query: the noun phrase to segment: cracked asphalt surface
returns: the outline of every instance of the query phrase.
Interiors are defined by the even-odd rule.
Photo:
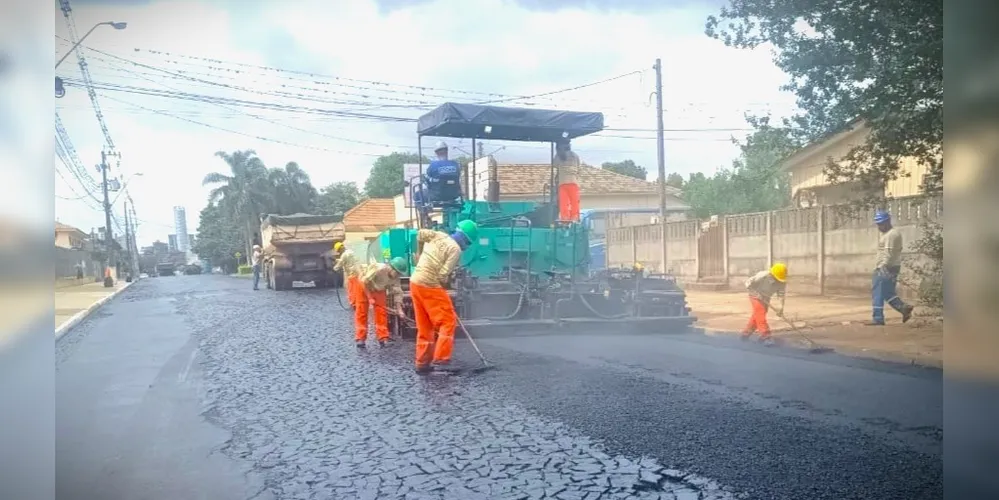
[[[735,340],[683,334],[572,336],[570,331],[554,335],[483,336],[479,344],[498,369],[477,375],[420,377],[412,372],[412,344],[405,343],[359,351],[353,348],[350,321],[329,290],[251,291],[249,281],[219,276],[182,276],[141,280],[64,337],[56,346],[57,497],[79,499],[324,499],[328,498],[565,499],[926,499],[942,497],[942,380],[940,371],[741,344]],[[455,347],[461,361],[475,363],[474,351],[463,341]]]

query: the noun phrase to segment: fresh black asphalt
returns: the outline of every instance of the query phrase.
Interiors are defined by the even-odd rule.
[[[419,376],[412,372],[412,343],[357,351],[352,344],[351,322],[330,290],[251,291],[250,281],[220,276],[181,276],[141,280],[65,336],[56,346],[56,489],[58,498],[200,499],[472,498],[889,499],[933,499],[942,497],[942,383],[941,371],[781,348],[775,349],[692,333],[652,332],[627,336],[610,330],[600,335],[547,334],[483,335],[478,344],[498,369],[467,377]],[[456,345],[459,361],[474,365],[477,359],[466,341]]]

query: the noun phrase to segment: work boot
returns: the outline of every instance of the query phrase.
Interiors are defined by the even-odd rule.
[[[771,346],[775,345],[775,343],[774,339],[770,336],[765,336],[760,338],[760,343],[767,347],[771,347]]]
[[[915,306],[907,305],[903,308],[902,315],[902,323],[906,323],[911,317]]]
[[[739,334],[739,339],[743,341],[749,340],[752,336],[752,332],[743,332]]]
[[[384,348],[388,346],[389,342],[390,341],[386,339],[382,339],[377,341],[380,348]]]
[[[420,375],[424,375],[428,374],[432,371],[432,367],[428,365],[419,365],[415,367],[415,372]]]
[[[885,323],[882,321],[876,321],[872,320],[864,323],[862,324],[865,326],[885,326]]]
[[[355,346],[359,349],[366,349],[366,343],[363,341],[357,341],[355,344]]]
[[[450,361],[436,362],[432,363],[432,367],[435,372],[452,373],[461,371],[461,367],[454,363]]]

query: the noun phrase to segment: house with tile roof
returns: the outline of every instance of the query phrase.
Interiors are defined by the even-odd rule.
[[[67,249],[83,249],[87,243],[90,235],[75,227],[55,221],[55,246]]]
[[[346,235],[345,243],[353,243],[373,240],[383,231],[396,225],[396,216],[395,201],[391,198],[370,198],[363,200],[344,214],[344,221]]]

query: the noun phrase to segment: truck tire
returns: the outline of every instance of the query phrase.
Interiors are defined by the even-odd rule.
[[[293,279],[290,273],[283,272],[279,270],[275,269],[273,273],[274,285],[274,289],[278,291],[285,290],[292,288]]]

